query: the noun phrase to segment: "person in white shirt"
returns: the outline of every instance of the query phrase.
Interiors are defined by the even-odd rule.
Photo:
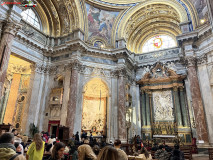
[[[49,137],[48,144],[53,144],[54,141],[56,141],[55,135],[53,134],[52,134],[50,139]]]

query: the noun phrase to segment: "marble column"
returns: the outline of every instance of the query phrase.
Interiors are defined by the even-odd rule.
[[[178,89],[179,88],[175,87],[173,89],[174,101],[175,105],[176,119],[176,120],[178,124],[178,126],[182,126],[182,118],[181,113],[180,102],[178,93]]]
[[[147,124],[145,125],[150,126],[151,124],[151,120],[150,122],[151,118],[150,109],[150,104],[149,93],[147,92],[145,93],[146,97],[146,120]]]
[[[40,118],[39,112],[41,105],[41,97],[43,92],[44,80],[44,70],[45,68],[43,64],[36,64],[35,67],[35,73],[31,76],[30,81],[30,85],[31,85],[33,85],[28,87],[30,87],[29,90],[29,92],[32,86],[31,96],[29,96],[29,101],[27,100],[25,108],[27,109],[24,111],[28,110],[27,117],[23,116],[23,120],[25,118],[27,118],[25,133],[28,134],[29,132],[29,128],[30,124],[34,123],[36,127],[38,123],[38,119]],[[32,84],[31,83],[31,81],[33,81]],[[32,78],[34,79],[31,79]],[[24,123],[23,124],[24,126]]]
[[[189,125],[188,120],[188,116],[187,112],[188,114],[186,107],[185,99],[184,94],[183,87],[180,87],[180,97],[181,107],[183,122],[183,126],[187,127],[188,125],[189,127],[188,123]]]
[[[7,24],[5,25],[2,37],[0,44],[0,97],[1,97],[3,86],[6,76],[7,69],[10,56],[11,52],[11,50],[12,42],[16,34],[21,27],[20,26],[20,25],[14,22],[7,22]]]
[[[145,92],[143,91],[141,91],[141,94],[142,98],[141,96],[142,100],[142,105],[141,103],[142,109],[142,126],[146,126],[147,125],[146,118],[146,103]]]
[[[123,68],[122,70],[119,70],[118,85],[118,93],[119,91],[118,96],[118,137],[121,141],[125,141],[127,140],[127,136],[126,121],[126,111],[125,100],[126,102],[125,97],[125,82],[124,77],[126,72]]]
[[[64,87],[63,101],[62,106],[61,113],[60,118],[61,116],[60,125],[64,126],[66,125],[67,113],[67,107],[69,99],[70,86],[71,72],[71,68],[70,68],[67,66],[65,66],[65,72]]]
[[[49,89],[49,83],[50,85],[49,76],[49,66],[47,67],[48,69],[47,73],[45,70],[44,77],[43,89],[41,90],[42,92],[41,96],[42,96],[40,100],[41,101],[40,104],[39,115],[43,115],[39,118],[38,119],[38,125],[39,131],[43,131],[44,129],[43,130],[43,125],[45,117],[45,108],[49,101],[50,100],[46,97],[48,97]]]
[[[74,129],[75,117],[77,101],[78,82],[78,70],[79,64],[77,61],[76,63],[72,63],[71,66],[72,70],[71,68],[71,75],[70,90],[69,99],[67,107],[67,113],[66,126],[69,127],[69,135],[70,137],[74,134],[76,133],[73,133]]]
[[[211,89],[210,74],[209,76],[207,63],[207,57],[203,56],[205,57],[199,59],[198,62],[198,73],[200,85],[201,95],[202,93],[204,107],[205,111],[207,126],[208,126],[209,142],[212,146],[213,144],[213,109],[212,110],[213,102],[213,95]],[[211,64],[209,63],[209,65],[213,65]]]
[[[118,80],[116,76],[114,76],[113,78],[112,76],[111,83],[111,97],[113,97],[111,102],[112,112],[111,111],[112,115],[111,123],[110,125],[112,129],[110,129],[114,132],[111,135],[110,139],[114,141],[116,139],[118,139]]]
[[[198,144],[199,143],[208,143],[208,137],[206,121],[205,116],[203,103],[202,101],[200,88],[197,74],[196,67],[196,59],[193,57],[187,57],[187,61],[188,63],[187,67],[188,71],[188,77],[190,84],[190,88],[192,100],[192,105],[194,110],[196,127]]]
[[[136,105],[135,103],[136,107],[136,120],[137,130],[136,134],[140,136],[141,138],[141,126],[142,128],[141,123],[141,116],[140,112],[141,114],[140,101],[140,92],[139,85],[137,85],[135,86],[136,92],[135,90],[136,94],[134,95],[136,100]]]

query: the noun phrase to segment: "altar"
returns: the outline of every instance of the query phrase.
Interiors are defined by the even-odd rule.
[[[159,144],[167,144],[167,145],[171,144],[173,146],[174,143],[176,143],[177,137],[176,135],[153,135],[153,140]]]

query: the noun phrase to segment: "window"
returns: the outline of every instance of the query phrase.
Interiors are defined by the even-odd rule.
[[[145,52],[150,52],[164,49],[176,47],[176,43],[174,39],[171,37],[167,35],[161,35],[153,37],[146,42],[145,43],[142,48],[142,52],[144,53]]]
[[[40,23],[38,17],[32,9],[28,9],[24,11],[21,13],[23,19],[40,30],[41,28]]]

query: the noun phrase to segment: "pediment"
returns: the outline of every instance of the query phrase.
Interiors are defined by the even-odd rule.
[[[140,84],[144,84],[143,85],[152,83],[156,83],[156,84],[165,82],[165,83],[182,81],[185,77],[186,76],[178,75],[174,70],[170,69],[161,63],[159,62],[157,63],[152,67],[154,68],[151,68],[149,72],[145,73],[146,74],[142,77],[143,78],[136,83]]]

